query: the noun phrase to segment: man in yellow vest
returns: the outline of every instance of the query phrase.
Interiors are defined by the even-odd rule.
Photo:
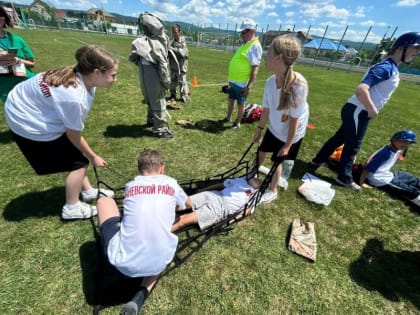
[[[249,18],[246,18],[242,23],[240,29],[240,36],[244,43],[240,46],[232,58],[229,65],[228,79],[229,81],[229,97],[227,115],[224,119],[225,123],[230,121],[234,107],[235,100],[238,102],[238,114],[236,119],[232,126],[233,130],[239,128],[244,113],[246,100],[252,86],[257,76],[258,70],[262,55],[262,47],[256,35],[256,22]]]

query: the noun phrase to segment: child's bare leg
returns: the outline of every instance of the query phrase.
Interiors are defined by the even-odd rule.
[[[198,219],[195,212],[193,210],[193,212],[183,215],[180,216],[178,221],[172,225],[171,231],[174,232],[181,228],[185,226],[194,224],[198,223]]]

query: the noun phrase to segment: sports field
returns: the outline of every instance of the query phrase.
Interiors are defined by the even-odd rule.
[[[229,234],[215,237],[181,266],[162,278],[142,309],[141,314],[365,314],[420,314],[420,216],[412,206],[376,190],[364,190],[358,193],[335,186],[336,194],[331,204],[325,207],[310,203],[297,193],[303,175],[310,169],[307,163],[339,124],[339,111],[361,78],[361,73],[350,73],[298,64],[295,69],[303,74],[309,82],[310,123],[316,127],[307,131],[288,189],[272,204],[259,206],[254,214],[237,224]],[[189,82],[196,75],[199,87],[192,88],[191,102],[179,110],[172,110],[170,124],[175,136],[172,140],[154,138],[146,125],[146,105],[142,104],[136,67],[128,62],[132,38],[90,33],[49,30],[13,30],[25,38],[36,55],[36,72],[74,63],[74,50],[88,42],[103,45],[120,58],[119,80],[109,90],[99,89],[83,135],[95,151],[106,159],[112,172],[106,179],[114,185],[121,185],[136,174],[136,157],[143,148],[158,148],[166,157],[166,173],[180,181],[217,174],[235,165],[251,142],[258,125],[245,123],[237,130],[220,127],[212,129],[184,128],[174,123],[178,120],[220,120],[226,113],[226,97],[219,89],[226,82],[227,68],[232,53],[190,47]],[[90,221],[63,223],[59,217],[64,200],[64,174],[37,177],[11,139],[3,116],[0,121],[0,314],[92,314],[96,250]],[[419,85],[403,82],[379,116],[372,121],[357,160],[362,163],[369,154],[388,142],[390,136],[399,129],[414,129],[419,135],[419,108],[420,92]],[[294,218],[314,222],[318,245],[317,261],[313,264],[290,252],[286,245],[288,228]],[[398,168],[420,175],[419,165],[420,147],[414,144]],[[261,103],[264,81],[270,75],[262,67],[249,98],[249,103]],[[315,174],[332,182],[336,175],[330,169],[322,167]],[[100,314],[119,314],[120,305],[103,310]],[[91,169],[89,176],[94,181],[94,175]]]

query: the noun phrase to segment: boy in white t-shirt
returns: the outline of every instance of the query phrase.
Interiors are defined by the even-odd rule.
[[[410,130],[402,130],[397,132],[391,137],[390,144],[381,148],[372,154],[365,165],[360,178],[360,185],[367,187],[365,183],[369,184],[371,186],[377,187],[389,192],[405,198],[409,200],[419,207],[420,205],[420,178],[410,173],[402,171],[391,171],[391,169],[411,144],[416,143],[416,134]]]
[[[122,314],[137,314],[156,282],[159,275],[173,259],[178,242],[177,236],[170,231],[175,218],[175,210],[184,208],[188,197],[176,180],[164,174],[164,160],[158,151],[146,149],[140,155],[138,161],[138,169],[139,175],[126,184],[122,217],[114,199],[108,197],[98,198],[97,206],[101,237],[101,244],[104,255],[111,265],[112,273],[122,277],[143,277],[141,288],[131,301],[124,305]]]
[[[203,191],[190,196],[186,204],[187,207],[192,209],[192,212],[180,216],[173,226],[171,231],[176,231],[185,226],[198,223],[201,230],[216,223],[230,215],[243,209],[253,195],[261,186],[261,181],[257,178],[253,177],[247,180],[246,177],[232,179],[227,179],[222,183],[207,187],[207,191]],[[245,213],[247,215],[251,214],[255,208],[248,208]]]

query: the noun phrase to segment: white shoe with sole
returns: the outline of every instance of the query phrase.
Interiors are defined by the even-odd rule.
[[[86,219],[97,215],[97,211],[96,206],[93,206],[83,202],[79,201],[75,206],[69,207],[67,205],[63,206],[61,216],[63,220],[65,220]]]
[[[98,198],[98,190],[97,188],[93,188],[89,190],[84,190],[81,192],[83,201],[86,202],[90,202]],[[107,189],[101,188],[100,191],[99,196],[113,197],[114,195],[114,191]]]
[[[269,203],[276,199],[277,197],[277,192],[272,191],[268,189],[261,197],[260,203]]]
[[[337,178],[335,180],[340,186],[351,189],[357,191],[359,191],[363,188],[354,182],[346,183]]]

